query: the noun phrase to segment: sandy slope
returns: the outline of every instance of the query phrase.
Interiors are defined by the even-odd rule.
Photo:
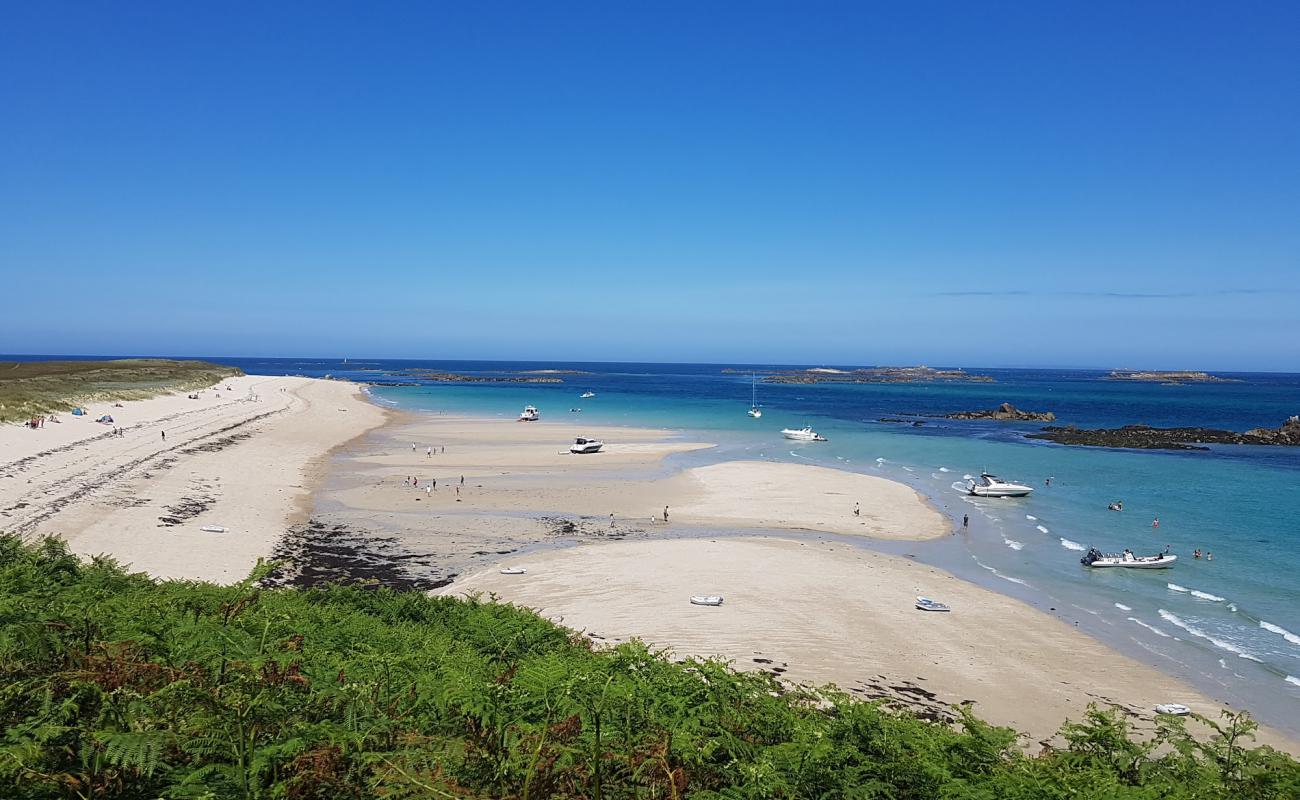
[[[190,400],[184,393],[114,406],[108,403],[89,404],[87,417],[60,416],[61,422],[34,431],[15,425],[0,427],[0,529],[32,537],[51,533],[65,537],[77,553],[106,553],[131,566],[160,577],[193,578],[227,582],[243,578],[259,557],[265,557],[291,522],[301,518],[312,484],[322,470],[324,456],[334,447],[382,423],[386,413],[364,399],[359,387],[351,384],[301,378],[250,376],[230,379]],[[112,427],[91,421],[108,412],[126,435],[112,436]],[[200,532],[203,525],[227,526],[227,533]]]
[[[1066,718],[1079,719],[1090,701],[1125,708],[1150,727],[1155,703],[1178,702],[1214,718],[1222,706],[1184,683],[1113,651],[1058,619],[924,564],[819,539],[721,538],[636,541],[589,545],[510,558],[497,566],[525,566],[525,575],[501,575],[496,567],[463,577],[440,593],[495,592],[503,600],[538,609],[545,615],[608,643],[635,637],[671,649],[679,655],[720,656],[745,669],[767,669],[795,682],[833,683],[862,697],[888,697],[919,710],[943,712],[943,707],[973,700],[976,713],[991,722],[1013,726],[1039,740],[1050,738]],[[932,596],[953,606],[950,614],[917,611],[912,605],[916,595]],[[721,594],[726,602],[717,608],[690,605],[690,595]],[[1294,751],[1297,744],[1268,732],[1261,739]]]

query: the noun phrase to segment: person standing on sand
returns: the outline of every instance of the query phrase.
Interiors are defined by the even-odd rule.
[[[430,486],[426,486],[426,496],[430,496],[431,494],[431,488]]]
[[[460,478],[460,485],[464,486],[465,482],[465,479],[463,475],[461,475]]]
[[[412,452],[415,452],[416,450],[416,443],[412,442],[411,446]]]
[[[609,516],[610,524],[611,528],[615,527],[615,515],[612,511]]]
[[[969,515],[964,513],[963,517],[962,528],[969,528]]]
[[[432,454],[432,447],[427,448],[426,457],[430,458]]]
[[[165,431],[160,431],[162,439],[165,443],[166,438]]]
[[[435,479],[432,479],[432,488],[436,490],[437,482],[436,477]]]
[[[860,503],[855,502],[855,505],[853,510],[853,514],[856,518],[860,516]]]
[[[669,507],[665,505],[663,512],[663,520],[666,524],[669,520]]]
[[[441,447],[441,453],[445,454],[445,445],[444,445],[442,446]]]

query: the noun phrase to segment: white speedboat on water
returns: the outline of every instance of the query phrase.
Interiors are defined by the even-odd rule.
[[[798,441],[813,441],[822,442],[827,441],[826,437],[819,434],[812,430],[808,425],[800,429],[783,429],[782,434],[785,438]]]
[[[989,473],[982,473],[978,481],[971,480],[967,491],[971,495],[985,497],[1021,497],[1029,495],[1033,491],[1031,487],[1024,485],[1002,480]]]
[[[528,422],[540,420],[540,413],[536,407],[529,405],[522,411],[517,420]]]
[[[583,399],[594,397],[597,395],[591,391],[586,391],[579,396]]]
[[[595,439],[591,439],[583,437],[576,437],[574,443],[570,448],[570,453],[575,454],[588,454],[598,452],[603,446],[603,441]]]
[[[1178,557],[1168,552],[1146,556],[1138,556],[1127,550],[1119,554],[1106,554],[1093,547],[1079,560],[1083,565],[1093,568],[1170,569]]]

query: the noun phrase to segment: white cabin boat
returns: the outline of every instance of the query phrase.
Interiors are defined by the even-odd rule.
[[[798,441],[811,441],[822,442],[827,441],[826,437],[819,434],[812,430],[808,425],[800,429],[783,429],[782,434],[785,438]]]
[[[518,421],[530,422],[540,420],[540,413],[536,407],[529,405],[522,411],[518,418]]]
[[[1093,547],[1079,560],[1083,565],[1094,568],[1169,569],[1177,559],[1177,556],[1167,552],[1148,556],[1138,556],[1127,550],[1119,554],[1105,554]]]
[[[594,397],[597,395],[591,391],[586,391],[579,396],[583,399]]]
[[[938,612],[948,612],[952,609],[947,605],[922,596],[917,596],[915,603],[915,607],[920,610]]]
[[[985,497],[1021,497],[1029,495],[1033,491],[1031,487],[1024,485],[1002,480],[989,473],[982,473],[978,481],[971,480],[967,491],[971,495]]]
[[[595,439],[591,439],[583,437],[577,437],[570,449],[570,453],[575,454],[588,454],[598,452],[603,446],[603,441]]]

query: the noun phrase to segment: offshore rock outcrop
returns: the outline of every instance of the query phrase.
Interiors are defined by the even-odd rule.
[[[1206,444],[1223,444],[1277,446],[1300,446],[1300,416],[1292,416],[1277,428],[1254,428],[1243,433],[1209,428],[1160,428],[1144,425],[1129,425],[1114,429],[1082,429],[1074,426],[1048,427],[1037,433],[1028,434],[1027,438],[1047,440],[1063,444],[1120,448],[1189,450],[1207,450]]]
[[[1056,420],[1055,414],[1050,411],[1041,412],[1020,410],[1010,403],[1005,402],[995,409],[957,412],[943,415],[946,419],[967,420],[982,420],[1052,422]]]

